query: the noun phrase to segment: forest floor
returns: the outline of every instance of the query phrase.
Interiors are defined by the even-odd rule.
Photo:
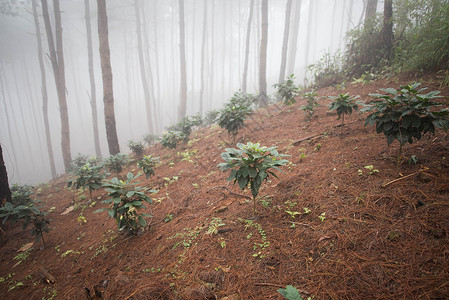
[[[79,192],[66,188],[69,176],[65,175],[35,188],[35,196],[42,201],[46,210],[50,210],[51,230],[45,237],[46,248],[37,243],[27,252],[19,252],[21,247],[32,241],[32,237],[17,224],[4,226],[0,236],[0,299],[86,299],[85,289],[101,291],[104,299],[282,299],[277,289],[291,285],[295,286],[305,298],[320,299],[449,299],[449,134],[439,129],[435,135],[405,147],[405,161],[398,167],[397,158],[399,145],[396,141],[388,148],[384,135],[376,133],[375,128],[363,126],[366,115],[355,113],[345,119],[346,125],[340,126],[335,114],[328,113],[329,98],[323,97],[312,121],[306,121],[303,112],[297,109],[307,101],[301,97],[291,108],[279,103],[254,113],[237,136],[237,142],[259,142],[265,146],[277,146],[280,153],[289,155],[290,164],[282,168],[283,172],[262,186],[257,203],[257,218],[253,218],[249,191],[227,182],[228,173],[219,170],[220,154],[230,145],[228,133],[217,126],[194,130],[188,144],[171,151],[158,144],[144,150],[162,161],[151,178],[139,177],[141,185],[158,191],[146,212],[151,213],[149,228],[141,234],[131,237],[118,233],[115,222],[105,212],[93,213],[106,205],[100,202],[108,197],[104,189],[93,193],[94,202],[88,203]],[[422,82],[430,90],[441,90],[444,97],[438,100],[448,105],[449,88],[440,86],[440,81],[433,76],[418,78],[403,74],[399,77],[349,85],[344,91],[369,101],[369,94],[388,87],[397,88],[414,80]],[[317,90],[318,96],[335,96],[342,92],[334,86]],[[134,162],[122,171],[123,178],[129,172],[138,173]],[[418,160],[416,164],[409,164],[407,159],[414,155]],[[371,174],[365,165],[379,171]]]

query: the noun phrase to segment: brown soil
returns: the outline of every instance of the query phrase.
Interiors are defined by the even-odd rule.
[[[335,116],[327,113],[328,98],[322,98],[314,120],[306,122],[302,111],[297,109],[306,102],[301,98],[293,107],[273,106],[255,113],[236,139],[241,142],[257,141],[266,146],[276,145],[280,153],[289,154],[292,164],[283,168],[284,173],[264,184],[260,192],[257,207],[259,217],[252,220],[252,207],[249,193],[226,181],[228,174],[216,168],[229,138],[225,131],[216,126],[195,131],[188,145],[171,151],[158,144],[146,150],[164,162],[155,169],[156,175],[147,180],[140,176],[141,185],[159,190],[148,210],[153,216],[149,228],[140,235],[129,237],[118,233],[114,220],[108,217],[106,212],[93,213],[106,205],[99,202],[108,196],[103,190],[94,192],[95,205],[88,205],[74,192],[66,189],[66,175],[36,188],[36,197],[43,201],[45,209],[55,208],[51,214],[51,232],[45,235],[46,249],[40,249],[41,244],[35,244],[28,259],[15,266],[18,249],[33,239],[19,225],[6,225],[0,237],[0,252],[1,266],[0,299],[86,299],[85,288],[100,290],[105,299],[221,299],[281,299],[278,288],[293,285],[305,296],[313,296],[318,299],[449,299],[449,160],[449,138],[446,132],[437,131],[436,135],[405,147],[406,158],[415,155],[419,160],[417,166],[406,162],[397,167],[397,142],[387,148],[385,136],[376,133],[374,127],[364,127],[364,116],[356,114],[346,117],[346,126],[339,126]],[[414,78],[404,77],[378,80],[368,85],[352,84],[346,90],[352,95],[360,95],[362,99],[370,99],[367,95],[383,87],[395,87],[409,82]],[[443,95],[449,95],[448,88],[443,88],[430,76],[421,80],[432,90],[440,89]],[[213,218],[220,218],[223,225],[217,234],[206,234]],[[336,95],[341,92],[332,86],[318,91],[319,96]],[[45,283],[42,279],[44,269],[54,277],[55,283]],[[183,160],[179,152],[193,152],[191,161]],[[77,209],[63,215],[64,210],[74,204],[79,204]],[[370,165],[380,172],[370,175],[365,167]],[[121,174],[138,171],[134,163]],[[303,213],[292,218],[286,211]],[[163,222],[167,215],[172,215],[172,220]],[[440,98],[441,102],[449,103],[447,98]]]

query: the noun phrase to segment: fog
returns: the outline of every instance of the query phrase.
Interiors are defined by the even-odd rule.
[[[17,15],[0,14],[0,138],[10,183],[35,184],[48,181],[51,177],[42,109],[42,89],[35,29],[30,1],[22,1],[16,10]],[[180,97],[180,61],[179,0],[144,0],[140,2],[144,53],[151,97],[155,102],[159,121],[155,128],[158,134],[177,120]],[[141,140],[148,131],[145,101],[140,70],[134,0],[107,0],[107,6],[117,128],[121,152],[129,152],[127,145],[129,140]],[[207,0],[208,4],[204,58],[205,85],[204,98],[204,112],[221,107],[242,85],[247,25],[251,0]],[[363,0],[294,0],[291,15],[289,43],[294,35],[298,36],[295,60],[293,65],[291,50],[287,59],[287,75],[294,73],[298,84],[306,84],[306,66],[313,63],[327,52],[343,51],[345,31],[358,25],[363,16]],[[62,19],[67,101],[68,105],[72,159],[79,154],[95,155],[92,118],[91,114],[87,43],[83,0],[60,0]],[[187,83],[187,115],[193,115],[200,111],[199,96],[201,85],[204,0],[184,0]],[[286,5],[288,0],[269,0],[267,72],[268,94],[274,94],[272,85],[277,83],[280,69]],[[53,149],[58,174],[65,173],[61,149],[61,125],[57,93],[48,51],[41,5],[37,5],[46,70],[49,117]],[[99,132],[102,157],[109,156],[104,123],[102,79],[100,64],[97,24],[97,2],[90,0],[93,43],[93,52]],[[259,53],[261,34],[261,0],[255,0],[251,32],[248,74],[248,93],[258,94],[259,76]],[[295,32],[292,28],[297,5],[301,5],[299,31]],[[50,2],[50,16],[54,16]],[[311,2],[314,9],[310,14]]]

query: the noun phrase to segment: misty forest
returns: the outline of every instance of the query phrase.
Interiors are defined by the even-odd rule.
[[[384,299],[444,299],[449,297],[449,174],[449,0],[0,0],[0,221],[0,298],[9,299]]]

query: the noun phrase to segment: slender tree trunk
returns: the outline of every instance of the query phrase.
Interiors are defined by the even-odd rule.
[[[98,10],[98,21],[99,47],[101,62],[103,85],[103,91],[104,109],[106,133],[108,142],[109,151],[110,155],[115,155],[120,152],[117,133],[114,107],[113,84],[113,79],[110,58],[110,52],[108,34],[108,23],[106,7],[106,0],[97,0]]]
[[[148,79],[150,95],[149,101],[150,100],[151,109],[152,115],[151,113],[150,117],[152,121],[153,129],[153,133],[159,132],[157,131],[158,124],[158,116],[156,113],[156,101],[154,83],[154,79],[152,71],[153,69],[151,62],[150,55],[150,48],[149,35],[147,30],[147,26],[146,15],[145,13],[142,14],[143,28],[143,39],[144,45],[146,49],[145,54],[145,68],[148,72]],[[142,2],[141,11],[145,12],[144,3],[146,2]]]
[[[393,33],[393,10],[392,5],[393,7],[393,1],[391,0],[384,0],[384,17],[383,19],[382,38],[385,51],[385,55],[387,59],[390,59],[393,46],[393,42],[394,38]]]
[[[147,123],[148,133],[154,133],[151,115],[151,105],[150,94],[148,84],[148,80],[146,74],[144,57],[143,52],[143,47],[142,36],[141,25],[142,27],[140,13],[141,9],[139,5],[139,0],[134,0],[134,4],[136,19],[136,29],[137,33],[138,47],[139,61],[142,84],[144,95]]]
[[[338,46],[337,50],[341,50],[342,41],[344,40],[344,34],[343,30],[344,24],[344,19],[346,8],[346,0],[343,1],[342,10],[340,23],[340,27],[338,41]],[[349,15],[348,18],[350,18]]]
[[[312,26],[313,28],[313,1],[310,1],[309,7],[307,31],[306,41],[305,50],[304,61],[305,59],[305,66],[308,66],[309,62],[309,55],[311,48],[311,37],[313,33]]]
[[[251,29],[251,25],[253,17],[254,11],[254,0],[251,0],[250,4],[250,8],[247,27],[246,37],[245,54],[245,58],[243,74],[243,78],[242,89],[243,93],[247,93],[247,83],[248,73],[249,57],[250,47]]]
[[[289,53],[288,74],[293,74],[295,71],[295,66],[297,50],[297,46],[299,33],[299,27],[301,15],[301,6],[302,2],[301,0],[297,0],[296,2],[295,0],[295,11],[293,27],[292,38],[289,49]]]
[[[0,206],[3,206],[5,201],[8,202],[12,202],[11,196],[11,192],[9,186],[8,176],[6,168],[4,161],[2,147],[0,143]]]
[[[186,116],[186,111],[187,91],[186,68],[185,45],[185,30],[184,7],[184,0],[179,0],[179,18],[180,40],[180,60],[181,80],[180,99],[180,103],[178,109],[178,118],[180,119]]]
[[[292,0],[288,0],[287,2],[285,16],[284,29],[284,33],[282,49],[282,54],[280,71],[279,78],[279,83],[283,81],[285,77],[286,66],[287,56],[288,43],[290,26],[290,21],[292,4]]]
[[[158,38],[158,30],[157,9],[157,1],[153,1],[154,4],[153,9],[154,31],[155,53],[155,72],[156,92],[156,115],[161,115],[160,101],[161,97],[161,86],[160,82],[159,63],[159,54],[158,47],[159,43]],[[156,120],[156,128],[157,132],[160,132],[159,127],[159,121],[161,120]]]
[[[268,34],[268,0],[262,0],[261,10],[262,18],[262,33],[260,51],[259,75],[259,92],[260,102],[262,106],[268,106],[267,95],[266,69],[267,61],[267,56]]]
[[[200,114],[203,115],[203,101],[205,85],[204,79],[205,75],[205,52],[206,48],[207,32],[207,20],[208,8],[207,4],[209,0],[202,0],[204,1],[203,14],[203,29],[202,36],[201,57],[201,77],[200,98]]]
[[[88,60],[88,64],[90,84],[91,92],[90,94],[91,110],[93,125],[94,142],[96,155],[97,157],[101,157],[101,151],[99,139],[98,118],[97,106],[96,99],[96,88],[94,72],[93,61],[92,33],[91,26],[90,4],[89,3],[90,0],[84,0],[85,8],[85,12],[86,30],[87,38]]]
[[[3,80],[1,76],[0,77],[0,88],[1,88],[4,105],[6,119],[8,136],[10,142],[13,155],[14,165],[16,166],[17,172],[17,177],[20,182],[20,179],[19,168],[17,158],[18,154],[15,149],[11,131],[11,122],[9,118],[9,115],[7,106],[7,102],[5,94],[5,88]]]
[[[353,28],[354,26],[354,24],[352,22],[352,16],[354,4],[354,0],[350,0],[349,4],[348,15],[348,22],[347,20],[345,35],[351,28],[351,24]]]
[[[59,0],[53,0],[55,19],[56,35],[55,33],[56,41],[56,49],[55,45],[49,17],[47,0],[41,0],[44,20],[47,36],[48,45],[50,54],[50,58],[52,65],[58,97],[61,122],[61,145],[64,164],[66,172],[69,168],[72,160],[70,146],[70,135],[68,111],[67,105],[64,68],[64,64],[62,42],[62,30],[59,5]]]
[[[21,118],[23,123],[22,124],[26,123],[27,118],[25,118],[24,111],[25,111],[21,101],[23,101],[19,90],[19,81],[18,81],[14,67],[14,65],[11,66],[15,85],[16,93],[17,98],[15,104],[18,109],[19,109]],[[28,130],[24,127],[26,126],[21,126],[23,130],[23,134],[25,138],[26,150],[28,152],[28,156],[31,157],[33,156],[34,152],[32,149],[30,141],[31,141]],[[32,162],[33,171],[36,171],[34,160]]]
[[[367,22],[375,16],[377,10],[377,6],[378,0],[368,0],[367,3],[365,13],[365,20],[364,18],[365,25],[366,27]]]

